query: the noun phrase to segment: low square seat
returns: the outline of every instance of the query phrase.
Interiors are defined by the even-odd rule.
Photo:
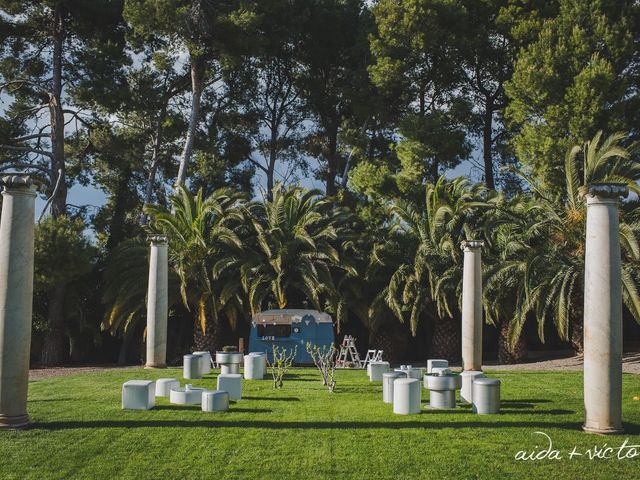
[[[242,374],[220,374],[217,379],[217,390],[220,390],[228,392],[230,400],[237,400],[241,399],[242,395]]]
[[[229,396],[228,392],[219,390],[207,390],[202,393],[202,397],[201,408],[204,412],[227,411],[229,406]]]
[[[152,409],[155,405],[155,382],[148,380],[132,380],[125,382],[122,386],[122,409],[145,410]]]
[[[177,379],[169,378],[163,378],[156,380],[155,395],[157,397],[169,397],[171,389],[180,387],[180,383]]]
[[[390,366],[389,362],[383,361],[378,362],[373,362],[369,363],[368,368],[369,378],[371,382],[382,382],[382,375],[390,370]]]

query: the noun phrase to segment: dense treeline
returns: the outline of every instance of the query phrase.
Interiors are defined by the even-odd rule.
[[[524,359],[528,344],[552,337],[579,351],[582,347],[582,289],[585,207],[581,196],[589,183],[603,181],[627,182],[632,193],[620,209],[625,313],[631,327],[640,317],[640,299],[637,292],[640,224],[637,195],[640,170],[636,146],[640,123],[640,7],[637,3],[593,0],[189,0],[0,0],[0,172],[23,170],[46,180],[45,209],[37,227],[33,357],[44,364],[96,360],[139,361],[144,332],[148,232],[170,235],[171,288],[170,357],[176,358],[188,348],[214,348],[246,334],[251,313],[271,307],[312,307],[330,312],[341,327],[399,360],[403,354],[456,357],[459,347],[462,240],[484,239],[485,316],[501,361]],[[70,204],[69,191],[79,184],[104,191],[107,202],[99,206]]]

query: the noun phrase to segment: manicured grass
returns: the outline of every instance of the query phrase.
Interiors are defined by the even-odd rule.
[[[540,478],[551,479],[606,478],[631,479],[640,476],[640,448],[635,459],[589,459],[585,456],[567,458],[575,445],[577,453],[606,444],[619,447],[628,436],[630,444],[640,444],[640,402],[631,399],[640,393],[640,376],[624,375],[624,405],[625,435],[609,437],[586,435],[579,430],[583,417],[581,373],[513,372],[490,375],[502,379],[502,414],[494,416],[474,416],[467,405],[448,411],[424,411],[419,415],[395,416],[390,405],[381,402],[381,384],[369,384],[364,371],[339,371],[337,391],[331,394],[321,386],[317,370],[293,369],[282,390],[273,390],[269,381],[244,381],[244,399],[233,404],[228,413],[202,413],[198,407],[173,406],[163,398],[152,411],[121,411],[120,406],[120,385],[128,379],[181,378],[181,370],[155,371],[128,369],[56,378],[30,383],[29,412],[35,425],[23,432],[0,432],[0,479],[49,478],[215,479],[314,478],[354,479],[407,478]],[[541,450],[547,442],[537,431],[547,433],[563,460],[515,461],[514,457],[519,450]],[[215,375],[191,383],[195,385],[215,389]],[[429,398],[423,389],[423,404]]]

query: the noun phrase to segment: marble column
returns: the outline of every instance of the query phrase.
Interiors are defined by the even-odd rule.
[[[155,235],[148,237],[151,243],[150,250],[150,258],[147,305],[146,368],[166,368],[167,325],[168,309],[168,249],[167,238],[162,235]]]
[[[484,241],[471,240],[462,242],[461,247],[464,253],[462,299],[462,363],[464,371],[480,371],[482,367],[482,330],[483,326],[482,315],[482,282],[481,259],[481,249],[484,244]]]
[[[621,258],[619,235],[619,198],[629,193],[625,184],[590,184],[586,197],[587,209],[585,255],[584,304],[584,388],[585,422],[583,428],[585,432],[601,434],[622,433],[622,301]]]
[[[41,183],[27,176],[19,175],[11,175],[0,178],[3,200],[0,224],[0,429],[16,429],[28,427],[27,401],[32,318],[34,259],[34,237],[36,188]]]

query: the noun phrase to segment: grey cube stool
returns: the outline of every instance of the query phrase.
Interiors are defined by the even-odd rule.
[[[193,356],[194,355],[201,357],[201,371],[202,375],[205,375],[211,373],[212,367],[212,358],[210,352],[206,351],[199,351],[197,352],[193,352]]]
[[[473,383],[475,378],[484,378],[484,373],[480,371],[474,371],[470,370],[468,371],[464,371],[460,374],[462,378],[462,386],[461,390],[460,395],[461,400],[467,403],[472,403],[473,393]]]
[[[407,378],[404,372],[399,372],[395,371],[393,372],[387,372],[383,373],[382,377],[383,391],[383,403],[393,403],[394,380],[401,378]]]
[[[476,378],[473,382],[472,412],[479,414],[494,414],[499,413],[500,407],[500,381],[496,379],[486,378]]]
[[[195,388],[188,385],[183,388],[175,388],[170,391],[170,403],[175,404],[181,405],[185,405],[200,404],[202,400],[202,394],[204,390],[203,388]]]
[[[122,386],[122,394],[121,405],[122,409],[147,410],[152,409],[155,405],[155,382],[147,380],[133,380],[125,382]]]
[[[155,393],[155,397],[169,397],[171,389],[180,387],[180,383],[177,379],[169,378],[163,378],[156,380]]]
[[[200,356],[192,355],[184,355],[183,360],[183,378],[188,379],[198,379],[202,378],[201,366],[202,362]]]
[[[448,361],[443,359],[431,359],[427,360],[427,373],[433,373],[432,370],[435,367],[448,368],[449,366]]]
[[[451,375],[438,376],[430,375],[425,376],[425,381],[430,392],[429,403],[430,408],[437,409],[448,409],[456,407],[456,398],[455,393],[456,389],[460,389],[462,385],[462,378],[458,375],[449,374]]]
[[[228,392],[230,400],[237,400],[241,399],[242,395],[242,375],[238,374],[220,374],[217,379],[217,389]]]
[[[263,371],[263,361],[260,356],[252,355],[244,355],[244,379],[249,380],[257,380],[263,378],[262,369]]]
[[[412,378],[399,378],[394,381],[393,392],[393,413],[398,414],[407,415],[420,413],[421,407],[421,392],[419,380]]]
[[[206,390],[202,392],[201,410],[205,412],[227,411],[229,406],[229,396],[228,392],[219,390]]]
[[[258,356],[260,359],[261,370],[260,374],[262,379],[263,379],[267,372],[267,360],[266,353],[264,352],[250,352],[249,355],[252,356]]]
[[[369,377],[371,382],[382,382],[382,374],[390,370],[390,366],[389,362],[384,361],[382,362],[372,362],[368,365],[369,373]]]

